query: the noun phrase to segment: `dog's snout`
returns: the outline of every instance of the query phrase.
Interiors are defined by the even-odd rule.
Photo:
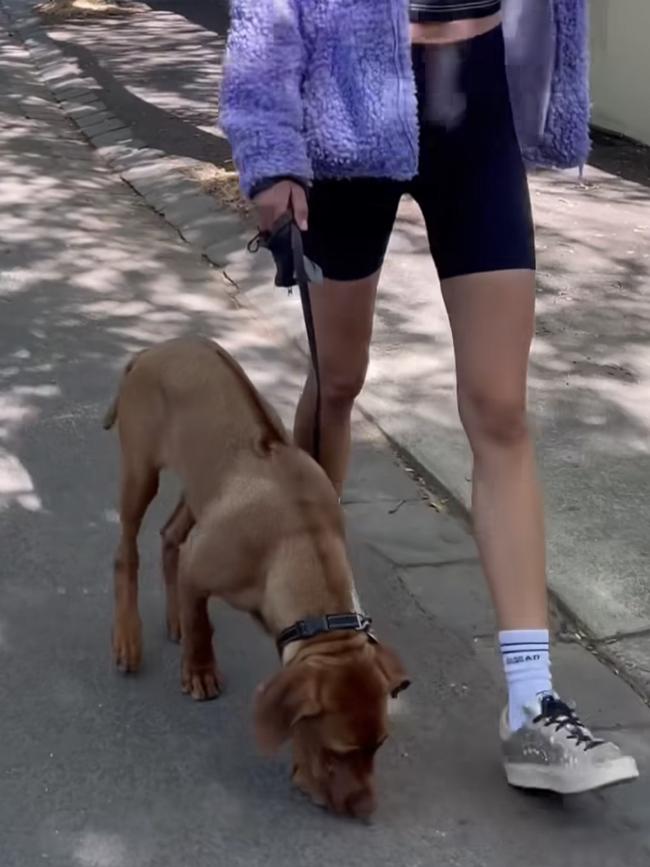
[[[346,800],[346,812],[355,819],[368,819],[375,812],[377,805],[376,798],[373,792],[369,790],[361,790],[350,795]]]

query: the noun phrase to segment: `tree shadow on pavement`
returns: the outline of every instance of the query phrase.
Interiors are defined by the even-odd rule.
[[[150,13],[128,20],[105,20],[100,23],[72,24],[48,28],[48,36],[68,57],[76,62],[80,71],[96,80],[100,88],[97,95],[111,111],[133,130],[135,136],[147,144],[168,154],[200,160],[219,166],[228,165],[231,157],[229,145],[217,128],[218,98],[224,40],[197,28],[177,16]]]
[[[128,356],[152,342],[183,333],[206,333],[221,340],[285,414],[293,407],[303,366],[281,342],[231,300],[222,276],[179,240],[178,235],[108,170],[52,105],[45,89],[33,78],[17,47],[0,45],[3,90],[0,105],[0,546],[4,554],[0,587],[0,693],[12,699],[3,703],[1,777],[2,867],[39,863],[45,853],[52,865],[120,865],[182,863],[180,852],[192,851],[191,863],[210,863],[177,825],[179,788],[186,790],[188,806],[200,778],[204,805],[187,808],[204,829],[214,828],[214,797],[227,823],[238,825],[239,801],[214,772],[215,728],[238,744],[227,759],[244,786],[255,792],[259,762],[243,726],[259,666],[251,665],[224,711],[194,707],[179,695],[177,647],[168,646],[163,637],[158,529],[174,500],[167,485],[145,525],[142,541],[140,600],[145,616],[145,667],[138,681],[114,678],[110,662],[111,568],[117,535],[117,465],[115,436],[103,433],[100,422]],[[234,657],[245,667],[252,649],[264,644],[263,658],[274,662],[262,638],[256,638]],[[270,781],[286,770],[273,764],[260,772]],[[52,123],[25,116],[30,113],[52,116]],[[165,861],[166,846],[175,851],[172,861]]]
[[[101,433],[101,416],[116,387],[119,373],[128,355],[151,342],[184,332],[216,333],[267,391],[271,388],[284,410],[293,405],[301,374],[294,361],[281,370],[268,363],[278,341],[251,325],[252,319],[229,300],[223,278],[180,242],[176,233],[100,164],[94,152],[82,142],[62,118],[56,129],[17,113],[4,119],[0,135],[0,183],[2,187],[2,239],[0,243],[0,381],[3,389],[0,404],[0,500],[5,526],[14,527],[29,516],[30,534],[40,535],[48,524],[71,543],[89,528],[102,526],[115,504],[114,469],[104,470],[106,462],[98,459],[93,479],[93,461],[109,442]],[[20,91],[25,67],[3,63],[8,90]],[[85,504],[76,508],[77,526],[57,521],[62,499]],[[71,474],[67,484],[62,482],[60,461],[54,452],[60,447],[69,453]],[[85,454],[75,430],[85,442],[89,428],[98,432],[89,437],[90,452]],[[52,454],[47,446],[50,426],[53,434]],[[70,453],[79,449],[78,460]]]

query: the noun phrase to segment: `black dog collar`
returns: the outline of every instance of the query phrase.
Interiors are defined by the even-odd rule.
[[[280,656],[288,644],[298,641],[312,638],[322,634],[337,631],[353,631],[366,633],[371,642],[376,643],[376,639],[370,630],[372,620],[364,615],[356,613],[345,613],[343,614],[333,614],[304,619],[297,622],[281,632],[276,641]]]

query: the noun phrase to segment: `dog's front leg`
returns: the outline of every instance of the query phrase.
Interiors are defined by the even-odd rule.
[[[180,640],[181,632],[180,616],[178,596],[178,576],[180,547],[186,540],[195,522],[190,510],[182,496],[174,511],[164,526],[161,531],[163,572],[166,592],[166,617],[168,638],[176,643]]]
[[[220,694],[221,686],[212,644],[213,631],[208,612],[208,596],[204,591],[199,592],[192,584],[187,574],[183,574],[183,567],[181,562],[181,573],[178,587],[182,646],[181,677],[182,691],[198,701],[214,699]]]

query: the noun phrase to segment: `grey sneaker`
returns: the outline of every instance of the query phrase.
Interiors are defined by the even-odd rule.
[[[514,732],[509,730],[507,710],[502,716],[500,731],[506,776],[509,783],[514,787],[548,790],[563,794],[573,794],[635,779],[640,775],[634,758],[625,755],[612,743],[596,739],[583,724],[570,707],[555,696],[549,695],[528,709],[529,718],[522,728]]]

